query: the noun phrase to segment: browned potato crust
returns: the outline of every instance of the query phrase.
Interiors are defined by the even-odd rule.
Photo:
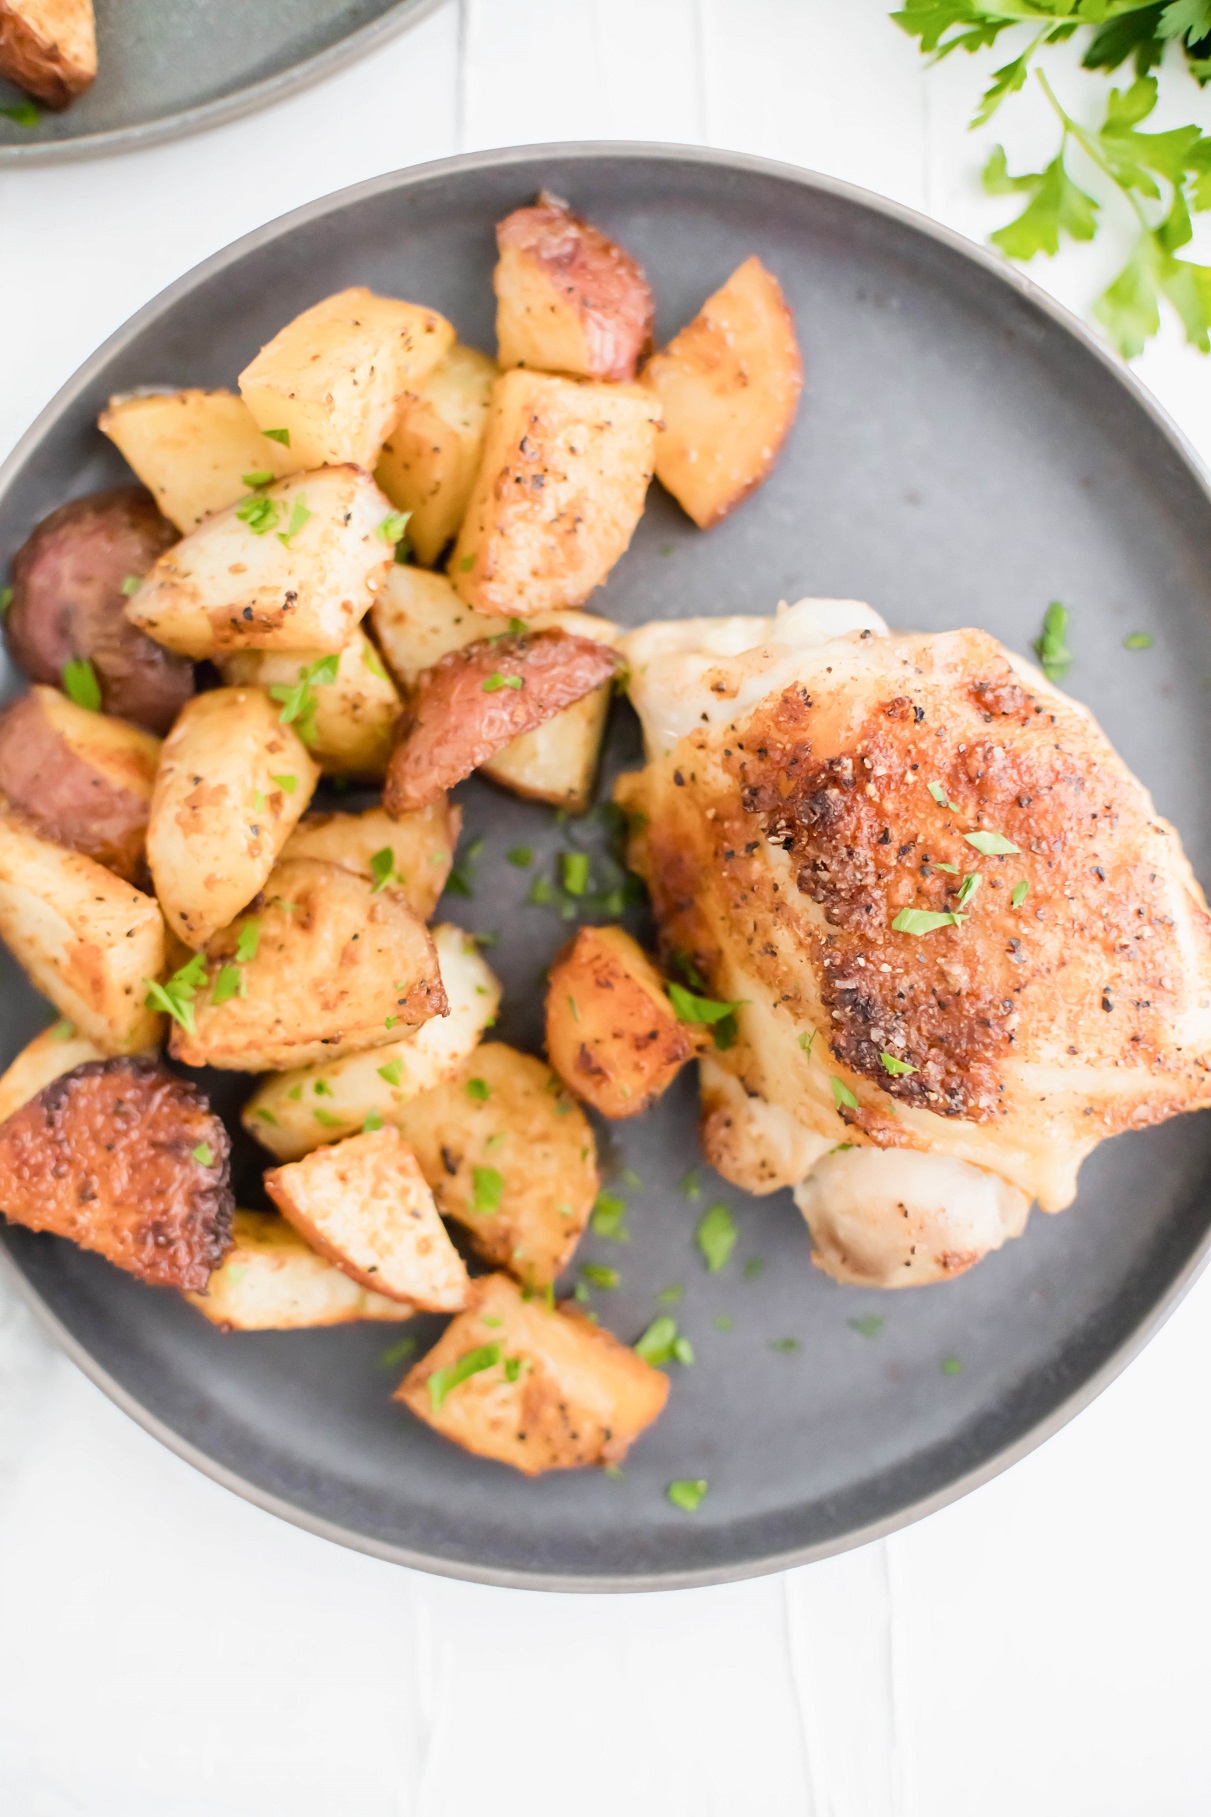
[[[537,1059],[501,1043],[488,1042],[476,1049],[451,1079],[396,1109],[391,1118],[411,1147],[444,1216],[462,1225],[479,1255],[534,1285],[545,1286],[565,1267],[587,1223],[600,1184],[593,1133],[578,1106],[567,1097],[549,1068]]]
[[[61,506],[41,521],[15,556],[12,568],[13,597],[3,623],[8,654],[31,680],[61,687],[65,665],[72,659],[88,659],[97,674],[104,710],[162,735],[194,688],[193,665],[159,646],[126,620],[123,581],[146,574],[158,557],[178,540],[175,528],[158,512],[149,494],[139,486],[91,494]]]
[[[145,849],[152,788],[159,757],[159,740],[136,727],[83,709],[52,688],[37,685],[0,713],[0,793],[46,837],[87,855],[131,883],[147,888]]]
[[[0,73],[52,110],[63,110],[95,80],[97,66],[93,0],[0,0]]]
[[[549,1470],[618,1463],[636,1437],[659,1416],[669,1393],[668,1379],[602,1328],[564,1310],[553,1311],[538,1297],[525,1298],[516,1284],[499,1273],[476,1282],[477,1303],[452,1321],[436,1346],[410,1372],[394,1395],[426,1423],[470,1452],[511,1465],[530,1477]],[[451,1368],[478,1351],[490,1363],[436,1397],[428,1385],[437,1370]]]
[[[426,806],[522,734],[527,733],[608,681],[616,671],[618,657],[608,645],[553,630],[502,635],[449,653],[421,676],[388,769],[383,798],[387,811],[394,816]]]
[[[700,312],[646,368],[642,380],[658,400],[663,425],[657,440],[655,468],[658,479],[701,528],[717,523],[767,477],[794,419],[803,382],[803,369],[793,319],[776,279],[754,258],[749,258],[705,304]]]
[[[613,1119],[629,1118],[648,1109],[666,1090],[682,1065],[698,1051],[699,1043],[691,1027],[679,1021],[654,967],[632,937],[618,927],[585,927],[557,957],[550,970],[546,1009],[546,1046],[553,1066],[567,1085],[602,1114]]]
[[[149,1283],[200,1291],[229,1248],[233,1202],[229,1179],[229,1137],[200,1091],[149,1059],[124,1057],[86,1063],[52,1082],[0,1126],[0,1204],[11,1221],[69,1238]]]
[[[600,380],[631,381],[639,359],[650,347],[654,308],[651,292],[641,267],[606,235],[577,217],[560,198],[543,194],[536,205],[515,210],[497,226],[498,261],[494,274],[500,364],[563,372]]]
[[[390,879],[403,893],[414,913],[426,923],[435,909],[449,875],[461,825],[461,810],[443,797],[417,812],[393,819],[379,806],[357,814],[306,814],[283,847],[282,862],[296,858],[309,858],[339,865],[377,884],[386,852],[390,856]]]

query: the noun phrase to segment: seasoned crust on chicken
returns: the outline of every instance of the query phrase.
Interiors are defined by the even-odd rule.
[[[149,1283],[200,1292],[230,1246],[233,1201],[229,1178],[229,1137],[201,1092],[151,1059],[122,1057],[84,1063],[51,1083],[0,1125],[0,1207],[11,1221],[69,1238]]]

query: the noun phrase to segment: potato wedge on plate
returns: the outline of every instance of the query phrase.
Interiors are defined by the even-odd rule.
[[[304,817],[283,849],[283,859],[310,858],[338,864],[371,881],[378,890],[390,883],[401,891],[415,914],[426,922],[434,910],[451,869],[461,821],[461,810],[442,799],[415,813],[394,820],[381,808],[371,808],[360,814],[314,814]]]
[[[105,1059],[104,1052],[85,1037],[78,1034],[68,1021],[59,1021],[39,1034],[21,1050],[0,1078],[0,1124],[55,1079],[87,1062]]]
[[[377,781],[385,772],[402,703],[398,691],[371,641],[360,627],[337,657],[318,651],[237,651],[220,658],[218,667],[228,685],[264,688],[279,703],[325,774]]]
[[[682,1066],[701,1049],[693,1027],[679,1020],[661,977],[635,940],[620,927],[583,927],[550,967],[546,1005],[546,1046],[552,1064],[567,1087],[611,1120],[626,1118],[645,1112],[664,1093]]]
[[[511,1465],[530,1477],[550,1470],[619,1463],[637,1436],[658,1417],[668,1397],[669,1379],[596,1324],[565,1310],[551,1310],[540,1297],[527,1297],[507,1276],[496,1274],[475,1283],[476,1303],[453,1320],[435,1347],[409,1373],[394,1396],[430,1426],[470,1452]]]
[[[491,358],[457,343],[427,377],[411,387],[398,417],[383,446],[375,472],[376,481],[395,507],[410,515],[406,534],[419,562],[431,567],[460,526],[479,464],[493,384],[499,372]]]
[[[313,792],[320,772],[292,728],[281,724],[279,707],[256,688],[219,688],[197,696],[182,713],[164,746],[152,796],[146,851],[158,898],[171,929],[189,947],[200,948],[260,891]]]
[[[232,1222],[232,1247],[201,1293],[186,1293],[186,1297],[212,1324],[229,1331],[295,1330],[339,1325],[366,1320],[400,1323],[413,1315],[413,1307],[366,1289],[319,1254],[279,1214],[236,1210]]]
[[[641,267],[604,233],[577,217],[560,198],[543,194],[535,205],[516,209],[497,226],[498,259],[493,279],[497,302],[498,357],[502,367],[522,367],[612,381],[633,380],[638,360],[650,347],[655,303]]]
[[[98,71],[93,0],[0,0],[0,73],[50,109],[62,110],[92,84]]]
[[[373,1050],[352,1054],[264,1080],[243,1109],[243,1126],[279,1160],[292,1160],[342,1136],[394,1121],[399,1106],[450,1077],[470,1054],[497,1012],[501,987],[473,943],[459,928],[443,923],[432,930],[449,1011]]]
[[[390,504],[368,475],[349,465],[296,474],[250,494],[244,501],[209,518],[158,560],[125,607],[129,622],[167,648],[196,660],[239,649],[336,652],[344,648],[379,590],[393,557]]]
[[[255,485],[263,485],[297,470],[303,464],[282,443],[265,438],[241,397],[231,391],[190,389],[172,392],[135,392],[113,396],[97,422],[153,496],[161,512],[184,534],[196,529],[207,517],[236,504]]]
[[[397,1129],[389,1127],[350,1137],[265,1173],[265,1189],[278,1208],[313,1247],[366,1288],[428,1311],[453,1312],[466,1305],[469,1283],[466,1269],[444,1228],[425,1177]]]

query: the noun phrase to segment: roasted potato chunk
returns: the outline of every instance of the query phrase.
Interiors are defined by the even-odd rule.
[[[211,515],[238,503],[253,482],[262,484],[295,471],[301,464],[289,449],[263,435],[241,397],[230,391],[189,389],[173,392],[136,392],[112,397],[97,426],[108,436],[155,499],[160,510],[183,534],[191,531]]]
[[[369,476],[348,465],[293,475],[249,496],[243,503],[212,516],[158,560],[126,605],[127,620],[161,644],[195,660],[238,649],[338,652],[348,643],[393,562],[393,543],[383,540],[391,507]]]
[[[284,704],[301,681],[309,685],[308,710],[294,719],[315,761],[326,774],[376,781],[385,773],[397,720],[402,709],[401,697],[371,641],[359,627],[333,664],[333,655],[317,651],[239,651],[221,658],[218,666],[226,684],[262,688]]]
[[[264,347],[239,377],[240,392],[260,429],[283,431],[288,447],[302,468],[348,464],[372,470],[405,394],[437,365],[454,343],[454,328],[434,311],[355,287],[322,300],[291,321]]]
[[[185,1296],[212,1323],[225,1330],[252,1331],[305,1329],[366,1320],[401,1322],[413,1316],[413,1308],[366,1289],[313,1250],[290,1224],[276,1214],[236,1210],[233,1217],[231,1249],[220,1266],[212,1273],[204,1293]]]
[[[497,367],[490,358],[458,343],[426,377],[410,390],[382,451],[375,472],[376,482],[395,506],[410,514],[406,533],[419,561],[431,567],[460,526],[478,466]]]
[[[430,1426],[474,1454],[509,1464],[531,1477],[550,1470],[619,1463],[636,1437],[660,1415],[669,1391],[668,1379],[602,1328],[575,1314],[551,1310],[537,1297],[528,1298],[507,1276],[496,1274],[474,1283],[475,1304],[453,1320],[435,1347],[410,1372],[394,1395]]]
[[[51,687],[35,686],[0,713],[0,793],[45,836],[90,856],[130,883],[146,882],[145,845],[152,790],[161,741],[137,727],[81,708]]]
[[[413,1027],[447,1011],[434,942],[399,890],[389,886],[376,894],[366,880],[341,867],[303,858],[279,863],[252,909],[208,941],[205,951],[208,995],[199,994],[186,1021],[173,1024],[170,1046],[174,1057],[186,1064],[238,1071],[279,1070],[386,1044],[394,1027]]]
[[[152,795],[146,850],[156,892],[170,927],[188,947],[201,947],[257,895],[313,793],[320,772],[293,729],[281,724],[277,706],[255,688],[220,688],[197,696],[182,714],[164,745]]]
[[[413,1151],[443,1215],[464,1226],[477,1253],[532,1285],[545,1286],[565,1267],[587,1223],[599,1186],[594,1135],[579,1108],[566,1096],[550,1069],[538,1060],[499,1042],[481,1044],[451,1079],[396,1109],[393,1119]]]
[[[61,110],[91,85],[98,71],[93,0],[0,0],[0,74],[52,109]]]
[[[556,959],[550,970],[546,1008],[546,1041],[551,1063],[566,1084],[607,1118],[622,1119],[644,1112],[665,1092],[682,1065],[700,1049],[692,1026],[679,1021],[656,970],[633,938],[619,927],[584,927]]]
[[[699,527],[706,528],[723,518],[768,476],[794,419],[803,382],[803,369],[792,316],[776,280],[756,258],[749,258],[705,304],[699,314],[646,366],[642,381],[653,393],[663,425],[656,444],[656,476]]]
[[[515,210],[497,226],[498,261],[494,272],[499,360],[502,367],[527,367],[602,380],[632,380],[640,357],[650,349],[655,304],[642,268],[606,235],[580,219],[558,198],[543,194],[536,205]]]
[[[86,1062],[104,1059],[106,1055],[95,1044],[77,1033],[70,1022],[59,1021],[34,1038],[15,1058],[0,1078],[0,1123],[5,1120],[52,1081]]]
[[[609,645],[555,630],[512,632],[450,653],[423,674],[409,706],[386,776],[383,804],[391,815],[413,811],[430,803],[513,741],[612,680],[618,661]]]
[[[523,617],[582,604],[625,552],[640,516],[653,470],[658,406],[641,392],[513,369],[495,384],[480,467],[448,570],[463,600],[484,612]]]
[[[302,820],[283,849],[283,859],[310,858],[340,865],[371,881],[379,889],[392,882],[403,894],[415,914],[426,922],[435,908],[450,871],[461,822],[461,811],[444,800],[394,821],[382,808],[372,808],[360,814],[309,815]]]
[[[575,814],[583,813],[590,805],[609,708],[611,688],[607,683],[530,731],[514,739],[480,767],[483,775],[524,798],[545,802]]]
[[[162,1021],[145,1006],[149,980],[159,979],[165,964],[165,926],[157,903],[87,857],[46,840],[20,814],[0,811],[0,935],[38,988],[80,1032],[107,1053],[134,1053],[157,1042]]]
[[[266,1173],[264,1186],[277,1207],[314,1248],[365,1287],[428,1311],[457,1312],[466,1304],[469,1286],[467,1270],[444,1229],[429,1187],[413,1153],[393,1126],[347,1138]]]
[[[499,984],[474,945],[460,929],[445,923],[432,931],[449,1012],[379,1047],[264,1080],[246,1105],[241,1117],[246,1129],[279,1160],[292,1160],[344,1135],[395,1121],[399,1107],[452,1075],[472,1051],[496,1013],[500,998]]]
[[[123,1057],[89,1062],[54,1080],[0,1126],[0,1204],[10,1221],[71,1239],[149,1283],[200,1291],[229,1247],[233,1204],[229,1180],[229,1138],[201,1092],[150,1059]]]
[[[128,487],[78,498],[48,514],[36,527],[12,561],[12,599],[4,618],[4,637],[10,656],[31,681],[62,686],[68,662],[89,663],[99,685],[103,710],[157,733],[166,732],[195,687],[192,665],[166,651],[126,620],[127,589],[176,541],[176,533],[141,487]]]

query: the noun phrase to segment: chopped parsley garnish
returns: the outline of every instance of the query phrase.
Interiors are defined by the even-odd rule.
[[[736,1241],[738,1232],[727,1204],[719,1203],[709,1208],[700,1220],[695,1233],[695,1239],[710,1272],[719,1272],[726,1266]]]
[[[685,1023],[705,1024],[712,1027],[716,1049],[725,1050],[734,1045],[738,1032],[735,1013],[747,1000],[727,1001],[709,999],[692,992],[676,981],[669,981],[665,988],[678,1019]]]
[[[193,1006],[193,1000],[206,979],[206,962],[202,953],[197,953],[164,983],[145,979],[148,989],[145,1007],[162,1011],[171,1017],[190,1034],[196,1033]]]
[[[873,1339],[880,1335],[884,1328],[885,1321],[882,1316],[875,1314],[867,1314],[849,1318],[846,1322],[852,1330],[868,1339]]]
[[[959,875],[959,867],[955,865],[941,861],[932,861],[932,869],[954,875]]]
[[[480,1214],[493,1214],[499,1209],[505,1183],[503,1176],[494,1167],[473,1167],[472,1172],[473,1196],[473,1210]]]
[[[121,584],[121,591],[124,596],[130,597],[137,593],[142,584],[142,577],[134,574],[125,576]]]
[[[467,898],[473,897],[474,891],[473,884],[476,864],[486,842],[482,835],[472,840],[465,851],[460,862],[453,866],[446,881],[445,889],[449,893]]]
[[[64,665],[62,677],[63,688],[69,699],[79,706],[93,712],[99,712],[101,707],[101,690],[93,664],[86,658],[71,658]]]
[[[323,656],[300,670],[297,681],[292,684],[279,683],[271,685],[268,691],[271,698],[281,704],[280,723],[284,725],[296,724],[299,736],[305,744],[314,738],[318,700],[314,691],[317,687],[330,685],[336,681],[340,658],[340,652]]]
[[[765,1266],[764,1260],[759,1257],[751,1257],[746,1260],[742,1273],[744,1280],[750,1280],[755,1279],[763,1273]]]
[[[842,1079],[831,1075],[830,1082],[835,1105],[838,1110],[845,1108],[856,1111],[860,1109],[859,1101],[849,1086]]]
[[[369,860],[372,882],[372,893],[379,893],[389,882],[398,881],[395,864],[395,855],[390,847],[384,847],[371,855]]]
[[[207,1167],[212,1166],[214,1162],[213,1152],[209,1144],[202,1141],[191,1150],[191,1157],[201,1165]]]
[[[472,1376],[495,1366],[502,1358],[499,1344],[487,1344],[476,1348],[466,1353],[453,1364],[436,1370],[427,1378],[432,1410],[438,1411],[451,1391]]]
[[[395,512],[390,513],[379,525],[375,534],[385,542],[395,546],[404,535],[412,512]]]
[[[289,448],[291,444],[290,432],[288,428],[262,429],[263,436],[278,443],[283,446]]]
[[[465,1089],[468,1097],[477,1101],[486,1101],[490,1095],[490,1087],[485,1079],[478,1077],[468,1079]]]
[[[485,1152],[492,1152],[504,1145],[507,1139],[507,1131],[496,1131],[486,1138],[483,1145]]]
[[[260,921],[254,918],[247,921],[241,926],[237,939],[235,962],[241,965],[251,962],[256,956],[258,950],[261,931]]]
[[[977,873],[967,873],[963,878],[959,891],[957,907],[960,911],[966,908],[974,897],[981,885],[981,875]]]
[[[614,1290],[619,1286],[621,1277],[616,1269],[602,1264],[584,1261],[581,1265],[581,1272],[589,1284],[603,1290]]]
[[[278,1120],[274,1114],[266,1108],[262,1107],[258,1107],[254,1113],[256,1117],[272,1127],[278,1127]]]
[[[563,886],[571,896],[581,897],[586,893],[589,883],[589,858],[583,851],[561,854],[561,869]]]
[[[693,1513],[697,1510],[708,1490],[708,1479],[678,1479],[669,1483],[666,1491],[667,1499],[680,1510]]]
[[[891,924],[892,930],[918,936],[926,935],[942,927],[961,926],[965,917],[951,911],[937,911],[907,908],[900,910]]]
[[[721,1332],[730,1332],[734,1327],[734,1320],[728,1313],[719,1313],[714,1320],[715,1328]]]
[[[324,1127],[335,1128],[343,1128],[345,1120],[321,1108],[314,1108],[312,1117]]]
[[[1021,880],[1015,885],[1011,895],[1011,907],[1015,909],[1021,906],[1029,893],[1030,885],[1028,880]]]
[[[626,1222],[627,1202],[625,1198],[603,1191],[598,1194],[593,1207],[590,1220],[593,1233],[608,1241],[626,1244],[630,1240]]]
[[[372,1133],[382,1129],[383,1121],[381,1116],[376,1109],[372,1108],[367,1111],[363,1121],[361,1134]]]
[[[459,566],[459,571],[463,573],[470,573],[474,565],[474,557],[467,556],[460,559]]]
[[[277,504],[262,493],[254,493],[242,500],[235,510],[237,519],[246,524],[254,535],[264,535],[278,523],[280,515]]]
[[[534,854],[532,848],[525,846],[517,846],[509,849],[506,855],[507,861],[516,868],[525,868],[533,864]]]
[[[407,1335],[383,1350],[378,1359],[381,1367],[387,1368],[395,1366],[404,1361],[414,1353],[418,1345],[416,1336]]]
[[[241,483],[250,489],[256,489],[264,487],[272,483],[277,476],[272,470],[260,469],[241,475]]]
[[[950,1356],[942,1360],[940,1366],[941,1372],[947,1375],[956,1375],[961,1372],[962,1366],[961,1361],[956,1357]]]
[[[783,1338],[769,1342],[769,1347],[772,1351],[780,1353],[791,1353],[797,1351],[801,1348],[800,1341],[794,1338]]]
[[[930,781],[927,786],[931,796],[937,804],[954,811],[958,811],[956,804],[948,799],[944,786],[939,781]]]
[[[683,1297],[684,1289],[682,1284],[676,1283],[657,1293],[656,1297],[659,1302],[669,1304],[678,1302]]]
[[[684,1175],[679,1183],[679,1189],[690,1201],[695,1201],[701,1198],[703,1189],[700,1173],[698,1169],[692,1168]]]
[[[73,1038],[76,1032],[73,1024],[66,1020],[60,1020],[50,1029],[50,1040],[57,1042],[62,1042]]]
[[[247,987],[241,967],[233,963],[227,963],[222,966],[217,976],[211,997],[212,1006],[220,1006],[231,999],[247,996]]]
[[[1125,649],[1134,651],[1147,649],[1153,646],[1153,636],[1147,632],[1133,632],[1126,635],[1123,640],[1123,645]]]
[[[529,1358],[513,1356],[505,1359],[503,1367],[506,1381],[511,1384],[516,1383],[524,1371],[531,1366]]]
[[[402,1075],[402,1059],[397,1058],[375,1069],[377,1073],[386,1083],[394,1088],[400,1086]]]
[[[362,660],[364,665],[370,673],[380,680],[389,683],[390,678],[372,644],[367,639],[362,646]]]
[[[1021,848],[1008,838],[993,832],[985,831],[964,833],[963,839],[983,855],[1010,855],[1020,853]]]
[[[41,119],[41,111],[32,100],[23,100],[16,103],[0,106],[0,115],[22,128],[32,128],[37,126]]]
[[[271,775],[270,779],[284,794],[291,795],[297,790],[297,776],[292,773],[277,773]]]
[[[810,1060],[817,1032],[817,1030],[813,1029],[809,1032],[805,1030],[800,1031],[799,1038],[799,1045]]]
[[[492,693],[505,688],[520,690],[524,686],[523,678],[518,675],[506,676],[495,670],[482,684],[483,691]]]
[[[6,613],[14,597],[14,589],[11,585],[7,585],[0,589],[0,615]]]
[[[259,812],[264,811],[267,805],[267,798],[263,792],[256,790],[253,795],[253,806],[254,812]]]
[[[881,1050],[880,1055],[881,1063],[888,1074],[894,1077],[912,1075],[918,1070],[914,1065],[887,1052]]]
[[[321,1077],[316,1079],[313,1086],[314,1093],[318,1096],[335,1096],[332,1087],[326,1080]]]
[[[279,541],[289,549],[293,538],[302,530],[314,514],[307,506],[304,497],[301,493],[294,501],[289,522],[286,531],[277,533]]]
[[[658,1367],[673,1360],[688,1365],[694,1362],[694,1352],[689,1340],[679,1333],[676,1322],[670,1315],[663,1314],[656,1317],[634,1346],[635,1353],[650,1365]]]
[[[1065,677],[1074,658],[1065,641],[1070,618],[1069,610],[1057,601],[1052,601],[1046,610],[1041,633],[1032,645],[1047,680],[1058,683]]]

